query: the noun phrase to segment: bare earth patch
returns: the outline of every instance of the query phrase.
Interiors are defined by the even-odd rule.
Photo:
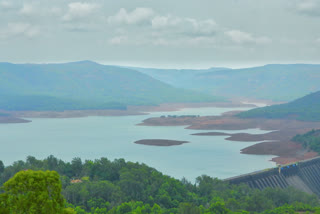
[[[27,123],[32,121],[27,120],[14,117],[1,116],[0,119],[0,124],[3,123]]]
[[[158,126],[172,126],[183,125],[188,126],[187,129],[202,130],[242,130],[259,128],[260,130],[272,131],[265,134],[255,134],[241,133],[231,134],[220,132],[197,133],[193,135],[202,136],[226,136],[226,139],[231,141],[258,142],[265,141],[248,147],[241,150],[241,153],[247,154],[266,155],[272,155],[279,156],[271,160],[279,164],[283,164],[311,158],[319,155],[312,151],[305,149],[299,144],[291,141],[294,136],[298,134],[302,134],[313,129],[320,129],[320,122],[310,122],[287,119],[241,119],[234,116],[235,112],[230,112],[221,116],[209,116],[193,118],[150,118],[145,120],[139,125]]]
[[[108,109],[104,110],[78,110],[56,111],[5,111],[1,110],[2,113],[7,113],[13,117],[20,118],[74,118],[92,116],[121,116],[140,115],[144,115],[149,114],[145,112],[177,111],[184,108],[189,108],[212,107],[224,107],[228,108],[233,107],[253,107],[256,105],[248,104],[244,104],[239,101],[235,101],[231,102],[223,102],[201,103],[177,103],[161,104],[157,106],[128,106],[126,110],[112,110]]]

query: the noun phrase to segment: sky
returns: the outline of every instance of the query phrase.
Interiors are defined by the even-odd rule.
[[[223,66],[228,67],[244,67],[275,63],[320,63],[320,0],[89,0],[85,1],[55,0],[0,0],[0,61],[16,63],[45,63],[90,60],[106,64],[166,68],[203,68]]]

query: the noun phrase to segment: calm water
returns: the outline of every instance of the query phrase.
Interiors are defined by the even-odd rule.
[[[59,119],[32,119],[33,123],[21,124],[0,124],[0,139],[1,145],[0,158],[7,165],[17,160],[24,160],[29,154],[38,158],[44,158],[51,154],[68,162],[74,157],[79,157],[83,159],[96,159],[102,157],[106,157],[112,160],[116,158],[125,158],[126,160],[142,162],[178,179],[185,177],[192,182],[198,176],[204,174],[220,178],[224,178],[275,166],[275,164],[269,161],[273,156],[242,155],[239,150],[254,143],[225,141],[223,136],[193,136],[189,134],[206,131],[189,130],[182,126],[176,127],[161,127],[135,126],[141,121],[152,116],[169,115],[218,115],[227,111],[240,109],[216,108],[194,108],[192,109],[184,109],[177,112],[158,112],[140,116],[108,117],[94,117]],[[189,141],[192,143],[169,147],[157,147],[133,144],[133,142],[142,139],[164,139]],[[242,132],[253,133],[264,133],[266,132],[256,129],[241,131],[224,131],[230,133]]]

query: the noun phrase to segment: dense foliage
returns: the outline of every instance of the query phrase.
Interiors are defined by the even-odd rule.
[[[108,213],[113,214],[136,213],[190,213],[194,214],[201,213],[251,213],[255,212],[274,213],[284,213],[276,210],[279,209],[286,209],[294,211],[297,210],[307,210],[307,208],[302,209],[301,207],[308,207],[309,210],[316,211],[315,207],[320,205],[317,197],[303,193],[292,188],[284,189],[267,189],[263,191],[252,189],[245,185],[234,186],[220,180],[203,175],[197,178],[195,185],[184,179],[180,181],[165,175],[150,167],[143,164],[127,162],[122,159],[111,161],[106,158],[103,158],[92,161],[88,160],[83,161],[79,158],[75,158],[70,162],[65,162],[52,156],[41,161],[29,155],[26,161],[19,161],[15,162],[10,166],[4,167],[0,160],[0,183],[3,184],[12,177],[19,171],[28,169],[37,170],[54,170],[59,173],[62,185],[62,193],[68,204],[67,206],[73,208],[78,213]]]
[[[21,171],[16,174],[3,185],[4,193],[0,194],[0,211],[2,214],[17,213],[40,214],[66,214],[73,210],[64,208],[64,202],[63,198],[61,194],[61,183],[59,179],[59,174],[54,171],[37,171],[28,170],[24,171]]]
[[[248,111],[239,113],[238,116],[242,118],[267,118],[271,119],[284,118],[290,118],[299,120],[310,121],[320,121],[320,91],[308,95],[301,98],[285,104],[275,105],[260,108],[256,108]]]
[[[179,89],[154,79],[149,76],[131,69],[103,65],[88,61],[60,64],[20,64],[0,63],[0,109],[7,110],[58,110],[81,109],[122,109],[129,105],[154,105],[162,103],[177,102],[190,102],[217,101],[215,97],[183,89]]]
[[[295,136],[292,140],[295,142],[301,143],[304,147],[312,150],[319,153],[320,155],[320,130],[313,130],[301,135],[299,134]]]

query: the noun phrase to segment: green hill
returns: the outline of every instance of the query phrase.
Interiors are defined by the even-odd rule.
[[[276,105],[259,108],[257,108],[238,114],[239,117],[244,118],[283,118],[289,118],[308,121],[320,121],[320,91],[313,93],[285,104]]]
[[[217,101],[215,97],[183,89],[178,89],[137,71],[130,69],[98,64],[90,61],[77,62],[60,64],[22,64],[0,63],[0,109],[9,110],[58,110],[81,109],[109,109],[107,108],[124,109],[128,105],[154,105],[162,103],[175,102],[186,102]]]
[[[305,148],[310,149],[314,151],[319,153],[320,155],[320,130],[312,130],[306,133],[301,135],[299,134],[295,136],[292,140],[292,141],[297,142],[303,145],[304,147]]]

